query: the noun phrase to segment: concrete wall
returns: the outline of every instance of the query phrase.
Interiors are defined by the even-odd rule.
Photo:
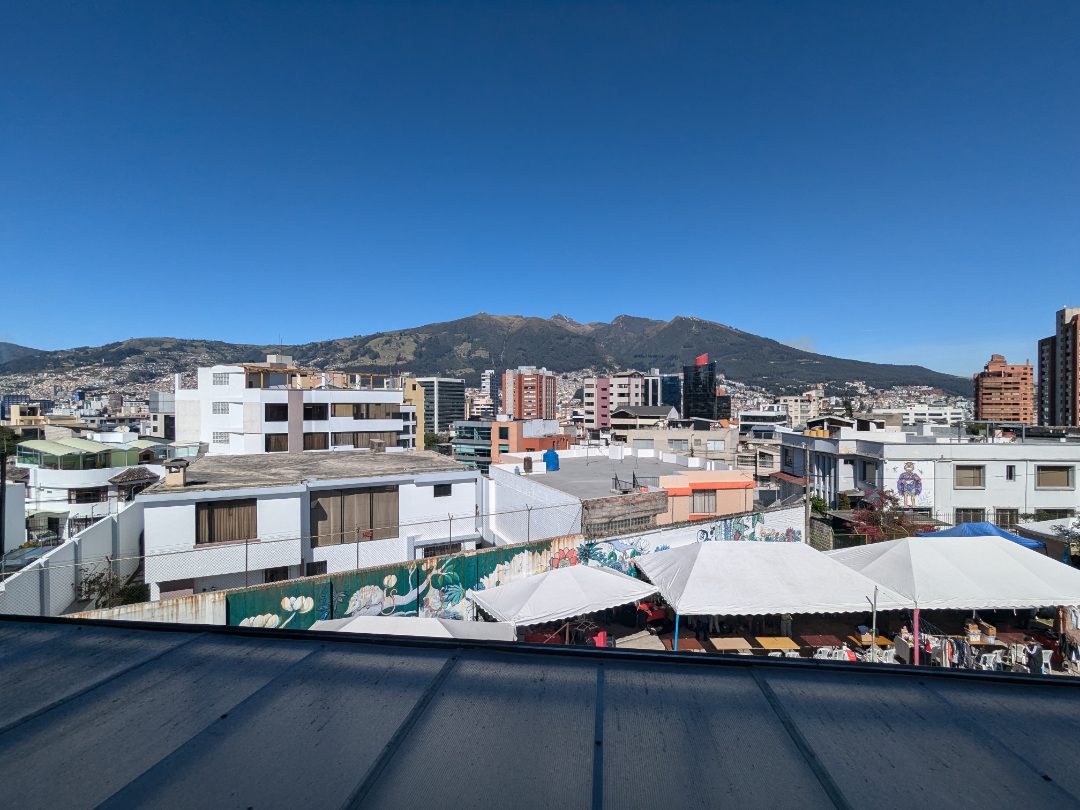
[[[18,547],[26,540],[25,525],[25,499],[26,489],[23,484],[8,483],[0,496],[5,497],[5,513],[3,546],[0,550],[0,555]]]
[[[0,613],[55,616],[64,613],[75,600],[78,586],[85,575],[111,564],[122,579],[128,578],[138,568],[143,527],[143,511],[141,503],[133,502],[117,515],[110,516],[90,526],[0,584]]]
[[[520,476],[499,467],[492,467],[487,482],[487,510],[490,514],[483,528],[485,540],[501,545],[581,533],[581,501],[567,494],[533,481],[532,477]]]
[[[185,597],[68,614],[71,618],[104,619],[122,621],[140,621],[193,624],[224,625],[227,619],[226,606],[226,593],[219,591]]]

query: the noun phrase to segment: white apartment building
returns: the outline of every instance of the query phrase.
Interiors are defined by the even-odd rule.
[[[353,452],[205,456],[186,465],[172,464],[164,481],[138,495],[144,511],[144,575],[154,600],[324,573],[340,572],[473,549],[481,535],[482,491],[479,474],[444,456],[427,451],[385,453]]]
[[[949,523],[991,521],[1003,527],[1015,526],[1021,515],[1038,514],[1048,519],[1070,516],[1080,511],[1077,477],[1080,466],[1080,443],[1038,439],[989,443],[964,436],[936,436],[927,428],[918,433],[895,430],[857,430],[841,426],[825,436],[786,432],[782,433],[782,471],[801,480],[805,473],[805,450],[809,449],[810,489],[835,508],[840,493],[886,489],[898,493],[905,507]]]
[[[271,355],[266,363],[229,365],[198,368],[196,389],[182,389],[178,380],[174,396],[177,440],[206,443],[210,455],[273,453],[297,453],[306,450],[361,449],[410,449],[416,446],[417,421],[415,405],[404,401],[411,378],[300,369],[288,357]]]
[[[584,425],[587,430],[607,430],[611,425],[611,413],[621,407],[629,406],[633,407],[646,405],[646,378],[644,374],[634,371],[628,371],[609,376],[585,378],[583,386],[584,416]]]
[[[931,424],[951,426],[961,425],[970,419],[970,412],[960,407],[947,403],[917,403],[901,407],[875,408],[870,412],[875,415],[899,415],[903,426],[911,426],[919,424]]]

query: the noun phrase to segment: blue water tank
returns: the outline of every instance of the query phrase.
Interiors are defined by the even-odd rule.
[[[559,457],[557,452],[553,448],[546,451],[543,456],[547,472],[559,471]]]

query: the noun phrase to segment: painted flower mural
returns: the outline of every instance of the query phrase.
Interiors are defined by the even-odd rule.
[[[244,627],[275,628],[279,626],[280,622],[280,618],[277,614],[268,613],[244,618],[240,621],[239,626]]]
[[[576,549],[572,548],[564,548],[556,551],[552,558],[551,568],[554,569],[569,567],[578,564],[578,553]]]

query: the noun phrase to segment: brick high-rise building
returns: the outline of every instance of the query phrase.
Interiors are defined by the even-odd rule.
[[[515,419],[556,419],[556,375],[545,368],[538,369],[533,366],[521,366],[514,370],[506,370],[502,379],[502,406],[499,413],[504,413]]]
[[[974,376],[975,392],[975,419],[980,420],[1034,424],[1035,420],[1033,367],[1030,362],[1023,364],[1007,364],[1003,355],[993,354],[981,373]]]
[[[1080,426],[1080,307],[1060,309],[1056,315],[1056,333],[1039,341],[1038,370],[1038,422],[1042,425]]]

